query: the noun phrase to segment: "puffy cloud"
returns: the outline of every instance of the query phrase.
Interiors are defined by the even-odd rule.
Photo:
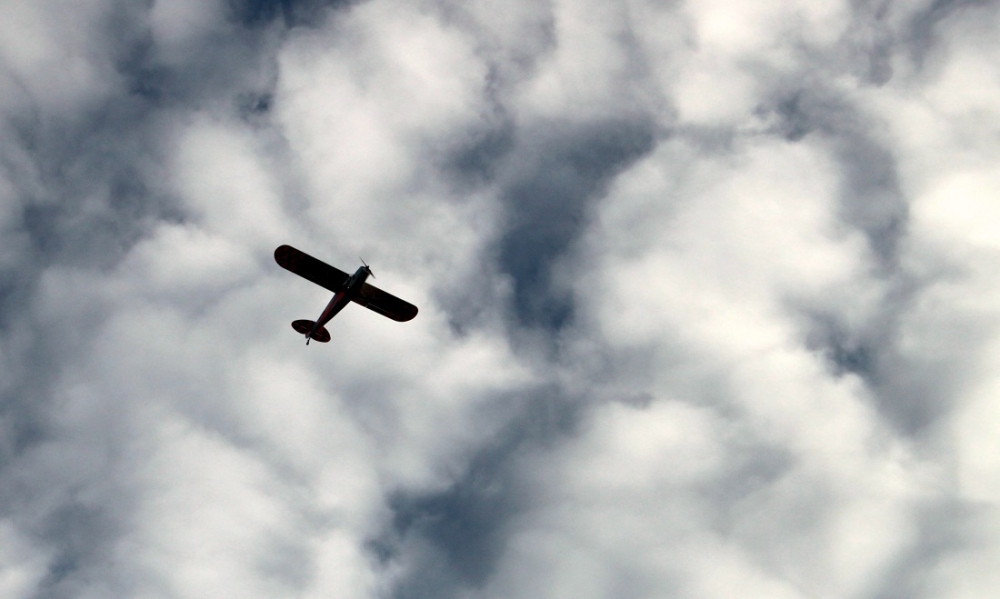
[[[195,2],[162,0],[144,5],[9,2],[0,11],[0,125],[9,141],[0,152],[0,586],[5,596],[664,597],[959,597],[988,595],[997,569],[996,316],[997,6],[990,2],[771,3],[553,2]],[[378,285],[421,306],[417,320],[399,325],[355,306],[330,323],[331,344],[306,348],[287,322],[318,313],[329,294],[275,266],[270,252],[288,242],[348,271],[359,255],[375,265]]]

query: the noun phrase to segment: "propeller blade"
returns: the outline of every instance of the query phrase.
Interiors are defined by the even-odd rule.
[[[359,256],[359,258],[369,274],[373,279],[376,278],[372,270],[368,264],[361,258]]]

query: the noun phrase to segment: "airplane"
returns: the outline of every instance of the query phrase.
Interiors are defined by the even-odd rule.
[[[331,337],[324,325],[328,322],[351,301],[366,307],[375,312],[397,321],[404,322],[413,319],[418,311],[417,307],[366,282],[369,276],[374,277],[371,269],[362,259],[362,264],[352,276],[313,257],[289,245],[282,245],[274,250],[274,258],[281,267],[333,292],[334,296],[316,321],[304,320],[297,320],[292,323],[293,330],[305,335],[307,346],[312,339],[322,343],[330,341]]]

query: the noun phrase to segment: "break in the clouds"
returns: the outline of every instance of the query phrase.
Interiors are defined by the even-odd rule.
[[[0,8],[0,594],[6,597],[342,597],[356,599],[599,597],[965,598],[990,596],[1000,573],[1000,311],[1000,6],[991,1],[601,2],[196,1],[10,1]],[[274,265],[270,252],[287,242],[349,271],[361,256],[374,266],[380,286],[420,306],[419,318],[402,325],[352,307],[330,323],[331,344],[307,347],[287,324],[319,313],[329,294]]]

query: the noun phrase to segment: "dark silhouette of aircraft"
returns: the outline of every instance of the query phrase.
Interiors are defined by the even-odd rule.
[[[274,252],[275,261],[284,268],[308,280],[333,292],[334,296],[316,321],[304,320],[295,320],[291,326],[298,332],[305,335],[307,346],[312,339],[322,343],[328,342],[331,336],[324,326],[329,321],[351,301],[366,307],[373,311],[400,322],[409,321],[415,317],[418,311],[417,307],[405,301],[366,283],[366,278],[374,276],[369,266],[362,261],[362,265],[352,276],[288,245],[280,245]]]

